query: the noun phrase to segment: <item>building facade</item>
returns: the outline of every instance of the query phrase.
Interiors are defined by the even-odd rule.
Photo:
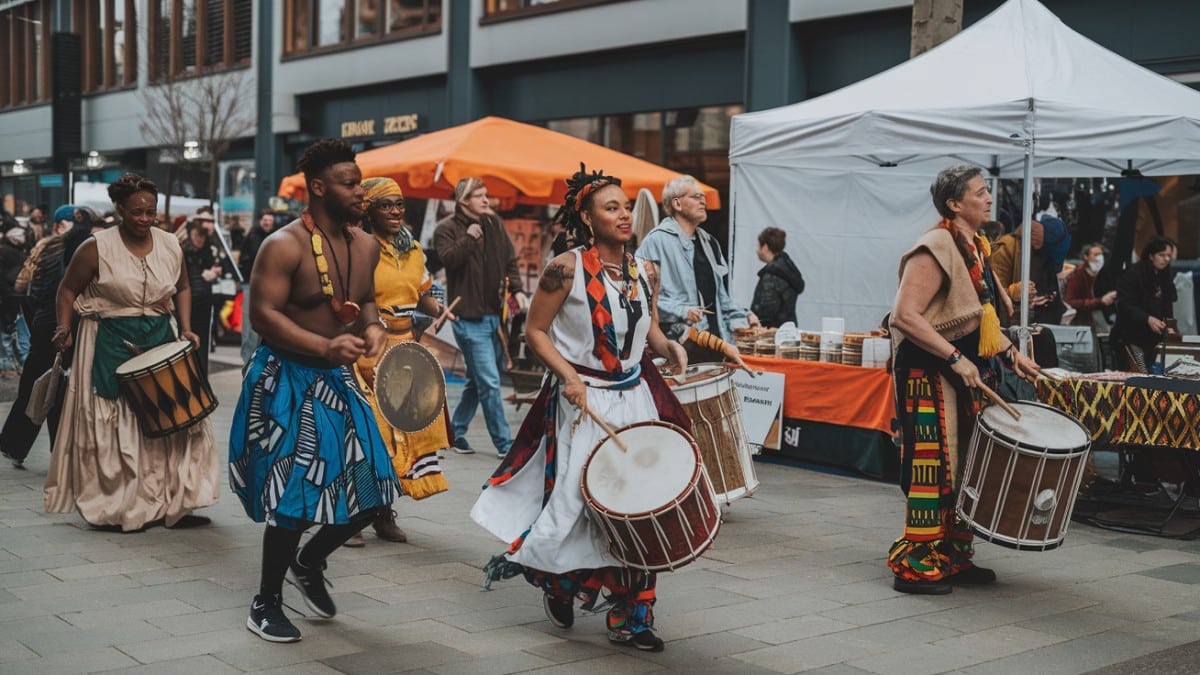
[[[0,195],[9,211],[65,201],[73,180],[107,181],[124,170],[140,171],[186,195],[207,197],[214,190],[243,210],[264,206],[307,143],[337,135],[365,150],[491,114],[548,126],[694,175],[724,192],[728,185],[728,134],[731,115],[805,100],[866,78],[908,58],[912,0],[266,0],[0,0]],[[1160,0],[1046,0],[1045,4],[1072,28],[1135,62],[1196,87],[1200,82],[1200,47],[1183,27],[1200,24],[1200,4]],[[237,107],[252,120],[221,153],[217,185],[209,188],[207,164],[182,161],[177,147],[187,136],[155,134],[146,122],[163,104],[164,90],[232,76],[245,88]],[[57,114],[56,85],[70,68],[54,58],[61,32],[79,36],[79,116],[74,145]],[[965,0],[964,27],[999,6],[1000,0]],[[709,227],[720,237],[724,235],[726,215],[716,210]],[[1004,59],[1004,54],[979,54],[980,59]]]

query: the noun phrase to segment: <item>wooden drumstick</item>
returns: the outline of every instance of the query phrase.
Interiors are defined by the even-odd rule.
[[[452,301],[450,305],[446,306],[443,311],[430,327],[430,332],[435,333],[435,335],[444,323],[453,309],[461,299],[460,295]]]
[[[996,404],[1018,421],[1021,419],[1021,413],[1001,398],[998,394],[985,384],[980,382],[979,387],[984,394],[988,397]]]
[[[604,420],[591,410],[590,406],[583,409],[597,424],[617,446],[623,453],[628,453],[628,447],[617,435],[615,430]]]

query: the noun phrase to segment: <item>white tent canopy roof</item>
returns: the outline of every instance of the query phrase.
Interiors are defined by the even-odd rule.
[[[1071,30],[1036,0],[1011,0],[940,46],[880,74],[807,102],[734,117],[730,153],[731,165],[746,163],[843,171],[888,171],[932,176],[954,158],[998,169],[1004,177],[1021,176],[1025,140],[1033,138],[1036,176],[1117,175],[1130,164],[1145,175],[1200,173],[1200,93],[1142,68]]]
[[[880,74],[818,98],[777,109],[734,116],[731,132],[731,288],[737,301],[748,305],[760,266],[755,254],[759,232],[766,226],[782,227],[789,235],[787,250],[810,283],[796,305],[801,328],[817,328],[822,316],[843,316],[850,330],[874,328],[895,297],[898,258],[937,218],[927,188],[939,171],[954,163],[971,162],[1005,178],[1022,178],[1028,142],[1032,141],[1032,175],[1046,177],[1116,176],[1130,166],[1145,175],[1200,174],[1200,93],[1121,58],[1071,30],[1036,0],[1009,0],[994,12],[936,48]]]

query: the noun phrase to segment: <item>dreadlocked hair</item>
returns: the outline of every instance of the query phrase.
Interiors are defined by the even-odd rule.
[[[591,245],[593,238],[593,233],[590,227],[582,221],[581,213],[591,207],[595,192],[608,185],[621,185],[621,179],[605,175],[602,170],[589,173],[582,161],[579,171],[566,180],[567,188],[563,205],[556,214],[553,221],[562,224],[568,239],[578,244]]]
[[[336,164],[355,161],[356,154],[352,147],[342,139],[325,138],[317,141],[307,147],[297,164],[297,168],[304,174],[306,186],[310,188],[313,180],[319,178],[324,170]]]

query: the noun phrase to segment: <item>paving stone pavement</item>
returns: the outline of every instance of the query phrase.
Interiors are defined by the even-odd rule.
[[[243,628],[247,609],[257,583],[262,527],[250,521],[231,492],[205,512],[215,523],[203,529],[119,534],[87,530],[77,515],[45,514],[40,496],[49,454],[44,434],[22,472],[0,464],[0,672],[42,674],[104,671],[156,673],[511,673],[689,672],[694,673],[1079,673],[1102,668],[1109,674],[1153,660],[1156,672],[1200,672],[1193,643],[1200,639],[1200,544],[1112,532],[1074,523],[1061,550],[1024,554],[981,542],[976,559],[997,571],[1000,582],[988,588],[962,588],[939,598],[894,593],[882,556],[903,525],[901,493],[892,485],[761,462],[755,464],[762,485],[754,497],[733,503],[714,548],[699,561],[676,573],[660,574],[656,629],[667,642],[666,652],[650,655],[607,643],[602,616],[579,616],[573,630],[559,630],[544,617],[538,592],[517,578],[483,591],[480,565],[504,548],[466,516],[479,487],[497,462],[479,416],[468,437],[477,455],[447,454],[444,465],[453,490],[418,503],[404,498],[396,507],[410,543],[392,545],[367,534],[367,547],[334,553],[328,569],[340,614],[333,620],[309,619],[290,609],[305,637],[299,644],[266,644]],[[220,406],[212,418],[219,440],[227,439],[241,376],[235,368],[212,375]],[[285,600],[292,609],[305,607],[294,588],[285,585]],[[222,346],[215,358],[236,361],[236,350]],[[514,432],[524,412],[508,411]],[[452,405],[462,386],[450,385]]]

